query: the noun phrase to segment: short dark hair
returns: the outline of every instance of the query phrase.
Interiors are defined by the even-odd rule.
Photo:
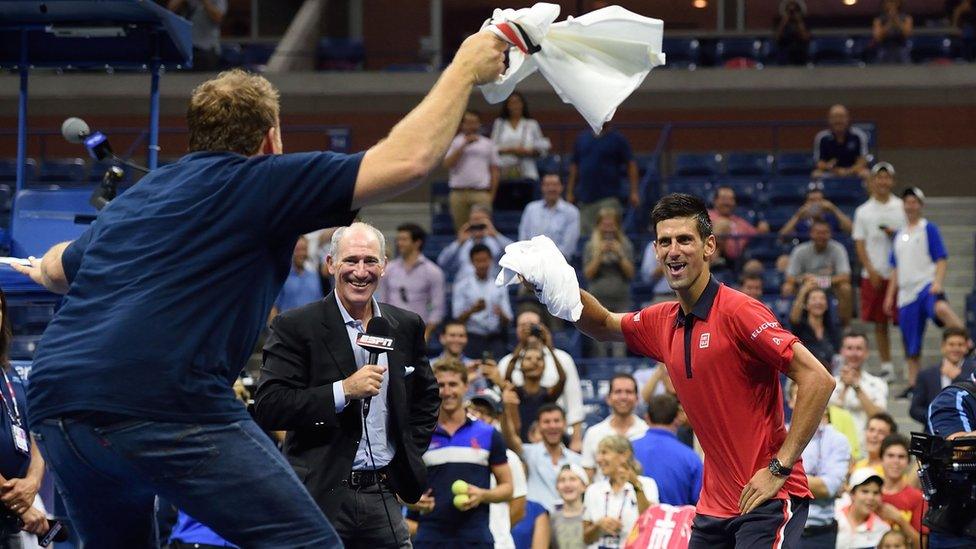
[[[879,455],[883,456],[883,455],[888,448],[892,446],[902,446],[906,451],[910,449],[910,444],[907,438],[903,435],[893,432],[884,438],[881,444]]]
[[[720,191],[725,190],[731,191],[734,197],[736,195],[735,190],[732,186],[725,184],[719,184],[715,189],[713,196],[717,197]]]
[[[536,418],[538,420],[545,413],[556,411],[560,413],[564,420],[566,419],[566,414],[563,408],[557,404],[549,402],[551,403],[546,403],[539,407],[537,411]]]
[[[669,425],[674,422],[679,410],[679,403],[676,397],[668,393],[652,396],[648,402],[648,418],[652,424],[663,425]]]
[[[412,242],[421,241],[420,247],[422,250],[427,237],[426,231],[418,225],[414,223],[403,223],[396,228],[397,232],[409,232]]]
[[[651,221],[656,233],[657,226],[661,221],[677,218],[690,217],[695,219],[699,235],[703,240],[712,235],[712,226],[706,205],[700,198],[689,194],[679,193],[672,193],[660,199],[651,211]]]
[[[443,322],[441,326],[441,334],[446,333],[447,329],[451,326],[460,326],[466,330],[466,324],[455,319],[451,319]]]
[[[856,328],[852,327],[845,329],[842,335],[842,341],[851,338],[860,338],[864,339],[866,345],[868,342],[868,338],[866,333]]]
[[[829,222],[822,218],[817,218],[812,221],[811,226],[811,230],[814,226],[818,225],[822,225],[827,226],[828,230],[832,230],[832,228]]]
[[[888,424],[892,433],[898,433],[898,428],[897,424],[894,419],[891,415],[885,412],[878,412],[869,417],[865,425],[865,428],[871,420],[879,420],[884,422]]]
[[[943,343],[951,337],[962,337],[968,340],[969,336],[968,332],[964,328],[958,327],[948,327],[943,331],[942,338]],[[3,318],[6,319],[6,314]]]
[[[611,377],[609,385],[610,389],[612,390],[615,381],[619,379],[624,379],[628,380],[634,384],[635,390],[638,394],[640,391],[639,385],[634,376],[628,373],[624,372],[617,372]]]
[[[493,257],[491,250],[488,246],[483,243],[480,243],[473,245],[469,252],[469,258],[473,259],[476,254],[484,252],[488,254]]]
[[[509,109],[508,104],[510,97],[516,96],[523,102],[523,108],[522,117],[526,119],[531,119],[528,104],[522,93],[515,91],[503,102],[499,117],[505,120],[509,119],[511,115]]]

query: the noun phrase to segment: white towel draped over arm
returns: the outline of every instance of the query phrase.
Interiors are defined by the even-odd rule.
[[[518,241],[506,246],[505,253],[498,262],[502,269],[495,280],[498,286],[519,282],[517,274],[535,287],[537,297],[550,313],[565,320],[575,322],[579,320],[583,307],[580,296],[580,289],[575,270],[566,260],[562,253],[551,239],[543,234],[526,241]]]
[[[509,68],[497,81],[480,87],[488,103],[500,103],[508,97],[520,81],[539,70],[564,102],[574,105],[596,134],[612,118],[617,108],[643,81],[652,68],[665,64],[665,56],[662,51],[663,21],[638,15],[618,6],[611,6],[554,24],[561,7],[548,3],[537,3],[532,8],[495,10],[492,17],[482,25],[513,45],[509,52]],[[540,48],[532,54],[533,45]]]

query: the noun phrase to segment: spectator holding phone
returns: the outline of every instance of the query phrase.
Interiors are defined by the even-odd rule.
[[[555,363],[558,379],[554,386],[546,388],[541,384],[545,363],[545,357],[542,344],[537,343],[523,349],[517,359],[519,368],[522,374],[522,383],[518,385],[513,384],[519,400],[519,416],[515,427],[519,432],[520,437],[524,440],[528,440],[528,428],[532,421],[537,417],[539,409],[546,403],[555,403],[562,394],[566,381],[566,373],[557,359]],[[515,369],[509,369],[505,378],[506,383],[512,383],[512,375]]]
[[[490,249],[484,244],[475,244],[470,250],[470,257],[475,271],[462,277],[454,284],[452,298],[452,315],[459,321],[465,323],[468,336],[468,342],[465,352],[470,356],[481,356],[487,351],[492,357],[504,354],[508,325],[513,315],[506,286],[495,285],[492,275],[496,266]]]
[[[471,208],[467,223],[463,224],[458,230],[456,240],[438,254],[437,262],[445,274],[448,280],[458,280],[472,272],[473,268],[470,258],[470,251],[474,245],[483,244],[488,248],[492,257],[496,258],[500,256],[504,249],[512,240],[499,233],[492,223],[490,207],[480,204],[475,204]]]
[[[480,113],[469,108],[463,115],[459,133],[450,144],[442,165],[449,170],[449,202],[455,230],[459,230],[469,215],[470,209],[476,204],[490,208],[498,189],[500,159],[498,153],[498,148],[492,140],[478,133],[481,127]]]

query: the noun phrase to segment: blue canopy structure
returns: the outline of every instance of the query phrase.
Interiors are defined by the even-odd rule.
[[[46,250],[31,249],[27,242],[18,243],[19,225],[31,225],[42,218],[45,208],[32,208],[30,217],[18,218],[16,204],[18,195],[23,191],[25,174],[28,80],[30,69],[36,67],[68,69],[83,68],[115,68],[122,69],[147,68],[150,74],[150,120],[148,163],[150,169],[157,167],[159,120],[159,78],[163,67],[189,66],[192,61],[191,23],[149,0],[0,0],[0,67],[17,70],[20,76],[20,92],[18,110],[17,186],[14,198],[15,215],[12,220],[13,247],[18,253],[40,255]],[[74,223],[74,217],[61,210],[56,217],[70,226],[57,231],[59,235],[79,235],[85,227]],[[0,272],[0,280],[8,274],[24,278],[6,269]],[[77,211],[83,215],[91,212]]]

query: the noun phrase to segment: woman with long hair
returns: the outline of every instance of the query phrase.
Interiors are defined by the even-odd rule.
[[[498,150],[500,175],[501,181],[510,180],[539,180],[535,159],[547,153],[550,145],[548,140],[543,136],[539,123],[531,117],[527,103],[523,95],[515,91],[503,104],[499,116],[493,123],[491,138]]]
[[[638,518],[648,507],[659,502],[657,486],[653,479],[640,475],[642,466],[635,460],[630,440],[620,435],[610,435],[599,442],[596,459],[597,465],[605,478],[589,486],[585,491],[583,523],[584,540],[590,549],[602,547],[619,547],[632,529]]]
[[[833,358],[840,350],[841,339],[840,330],[830,313],[829,304],[829,298],[826,291],[818,286],[813,282],[809,282],[802,285],[794,301],[790,314],[790,321],[793,332],[801,341],[828,370],[832,369]]]
[[[588,283],[588,291],[612,312],[624,312],[632,309],[630,294],[630,281],[635,277],[634,252],[633,246],[622,230],[619,210],[612,208],[603,208],[598,213],[596,224],[591,236],[584,249],[583,260],[583,271]],[[617,357],[626,357],[626,346],[621,342],[601,342],[593,341],[593,356],[598,357],[612,356]]]
[[[5,293],[0,288],[0,372],[3,378],[0,384],[0,442],[0,475],[4,480],[0,487],[0,503],[3,509],[0,515],[0,547],[25,547],[36,546],[37,539],[31,534],[44,535],[50,527],[43,510],[33,507],[44,473],[44,461],[28,429],[27,420],[27,404],[23,381],[11,366],[8,353],[12,338],[12,325],[9,317]],[[23,525],[16,524],[18,518]]]

